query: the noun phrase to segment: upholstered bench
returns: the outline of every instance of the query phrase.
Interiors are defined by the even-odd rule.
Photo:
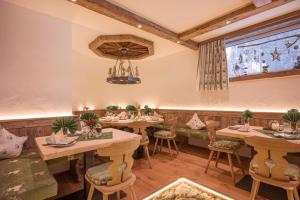
[[[37,152],[30,150],[24,150],[20,156],[16,158],[0,160],[0,178],[1,182],[0,187],[0,199],[3,200],[13,199],[32,200],[40,200],[52,197],[57,195],[58,188],[57,183],[53,176],[49,172],[46,163],[42,160]]]
[[[206,129],[193,129],[186,127],[178,127],[176,130],[176,135],[179,136],[190,138],[196,138],[204,140],[209,140],[208,135],[208,133]],[[153,125],[152,128],[162,130],[167,130],[171,129],[166,125],[160,124],[156,125]]]

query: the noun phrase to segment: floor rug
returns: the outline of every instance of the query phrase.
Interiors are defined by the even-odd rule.
[[[180,178],[158,191],[143,199],[144,200],[197,200],[232,200],[232,199],[224,195],[212,190],[208,188],[193,182],[189,180],[184,178]]]

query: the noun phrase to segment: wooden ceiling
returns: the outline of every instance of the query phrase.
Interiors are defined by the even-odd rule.
[[[154,54],[153,42],[144,39],[133,35],[103,35],[99,36],[93,41],[89,44],[89,48],[96,54],[99,56],[116,59],[120,58],[125,59],[141,59],[145,58]]]
[[[295,0],[268,0],[271,2],[264,5],[260,5],[267,1],[265,0],[253,0],[254,3],[251,3],[243,7],[204,23],[182,32],[183,33],[177,33],[168,29],[134,13],[127,10],[105,0],[67,0],[77,4],[98,13],[112,18],[127,24],[143,30],[163,38],[182,45],[191,49],[196,50],[198,49],[199,43],[192,40],[194,38],[198,36],[206,33],[223,27],[227,25],[258,14],[263,12],[280,6]],[[258,4],[260,7],[257,7]]]

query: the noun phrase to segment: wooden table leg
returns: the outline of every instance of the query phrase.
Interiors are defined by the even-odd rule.
[[[94,151],[88,151],[90,152],[85,152],[84,155],[84,175],[85,177],[86,172],[89,168],[93,166]],[[84,197],[86,199],[87,199],[89,191],[89,184],[84,177]]]

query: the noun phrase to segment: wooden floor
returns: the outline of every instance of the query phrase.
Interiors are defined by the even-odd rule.
[[[238,200],[249,200],[249,192],[238,188],[233,185],[228,166],[224,157],[217,168],[214,167],[214,162],[212,162],[207,174],[203,173],[207,162],[208,150],[189,146],[181,151],[177,157],[170,157],[169,153],[158,153],[150,158],[154,169],[149,169],[147,162],[143,159],[136,160],[134,164],[133,171],[137,177],[137,180],[134,186],[139,200],[160,189],[168,184],[181,177],[187,178],[193,181]],[[242,172],[237,168],[235,168],[236,172],[236,179],[238,180],[242,178]],[[241,159],[246,168],[249,163],[249,159]],[[125,199],[130,199],[129,192],[125,191],[128,195]],[[163,150],[167,152],[167,147]]]

